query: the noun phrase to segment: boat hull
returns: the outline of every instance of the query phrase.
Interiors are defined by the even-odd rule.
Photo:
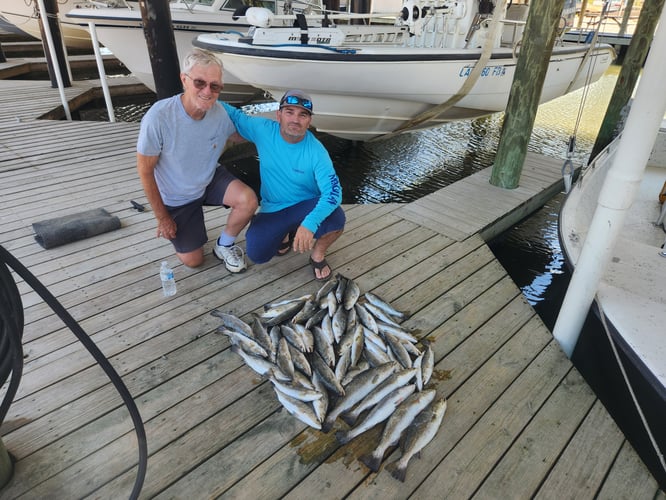
[[[663,227],[653,224],[659,217],[661,208],[657,196],[660,188],[666,179],[666,163],[653,162],[647,166],[637,197],[628,213],[621,235],[613,250],[613,256],[599,285],[597,296],[607,318],[616,331],[622,332],[623,342],[638,355],[654,378],[659,381],[666,397],[666,343],[663,339],[663,327],[666,323],[666,297],[663,292],[666,279],[666,259],[660,253],[666,234]],[[615,142],[596,161],[594,165],[574,187],[564,203],[559,220],[560,239],[566,262],[574,269],[579,258],[606,174],[615,152]],[[666,131],[662,131],[658,138],[666,149]]]
[[[663,424],[663,417],[666,413],[666,341],[663,334],[666,321],[666,296],[663,291],[666,280],[666,258],[660,255],[666,237],[665,226],[653,224],[659,219],[662,208],[658,200],[659,191],[666,178],[666,130],[661,129],[636,198],[627,215],[621,234],[612,251],[612,258],[598,286],[597,299],[592,308],[598,319],[603,318],[603,327],[589,317],[574,349],[572,360],[611,413],[662,487],[666,484],[666,474],[635,410],[633,401],[608,340],[610,336],[657,444],[662,450],[666,449],[666,429]],[[566,263],[573,270],[577,265],[602,187],[617,148],[617,140],[596,158],[582,178],[575,185],[563,204],[559,220],[559,238]]]
[[[369,140],[395,131],[420,114],[456,96],[481,55],[481,51],[369,47],[351,55],[318,48],[299,49],[274,47],[266,48],[249,46],[220,35],[199,36],[193,44],[216,52],[229,70],[240,79],[270,93],[276,100],[288,89],[296,86],[311,95],[316,106],[312,124],[318,131],[353,140]],[[505,110],[517,62],[511,49],[496,49],[471,91],[435,119],[424,125],[430,127],[449,121],[474,118]],[[580,70],[586,48],[575,46],[554,50],[541,94],[541,102],[545,102],[597,80],[614,60],[614,50],[607,46],[598,47]]]

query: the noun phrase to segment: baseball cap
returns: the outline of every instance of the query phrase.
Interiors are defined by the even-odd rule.
[[[279,106],[281,110],[284,106],[296,106],[301,108],[307,111],[311,114],[313,114],[313,105],[312,100],[310,96],[299,90],[288,90],[283,96],[280,101]]]

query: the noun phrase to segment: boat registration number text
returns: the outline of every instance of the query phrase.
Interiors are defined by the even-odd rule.
[[[317,37],[310,37],[308,43],[311,44],[327,45],[331,44],[332,37],[321,37],[315,36]],[[288,42],[300,42],[301,38],[299,37],[290,35],[288,38]]]
[[[496,76],[504,76],[506,72],[506,66],[487,66],[483,68],[480,75],[481,77]],[[470,75],[474,67],[475,66],[465,66],[461,68],[459,75],[461,77],[466,77]]]

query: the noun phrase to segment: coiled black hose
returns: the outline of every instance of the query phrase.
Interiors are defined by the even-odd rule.
[[[23,369],[23,358],[22,339],[24,323],[23,309],[20,294],[8,266],[12,268],[49,306],[62,320],[91,354],[95,360],[102,368],[118,391],[132,418],[138,442],[139,456],[137,475],[130,499],[137,499],[144,482],[147,465],[147,443],[144,425],[133,398],[121,378],[104,355],[76,321],[38,279],[0,244],[0,387],[11,374],[11,379],[6,393],[0,406],[0,423],[4,419],[18,388]]]

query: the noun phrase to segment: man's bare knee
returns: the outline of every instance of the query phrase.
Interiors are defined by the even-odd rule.
[[[196,268],[201,266],[204,261],[203,252],[199,253],[196,252],[192,253],[184,253],[186,254],[177,253],[179,260],[186,266],[192,268]]]
[[[256,195],[252,189],[246,189],[243,193],[239,198],[238,206],[240,210],[250,213],[254,213],[258,207],[258,201]]]

